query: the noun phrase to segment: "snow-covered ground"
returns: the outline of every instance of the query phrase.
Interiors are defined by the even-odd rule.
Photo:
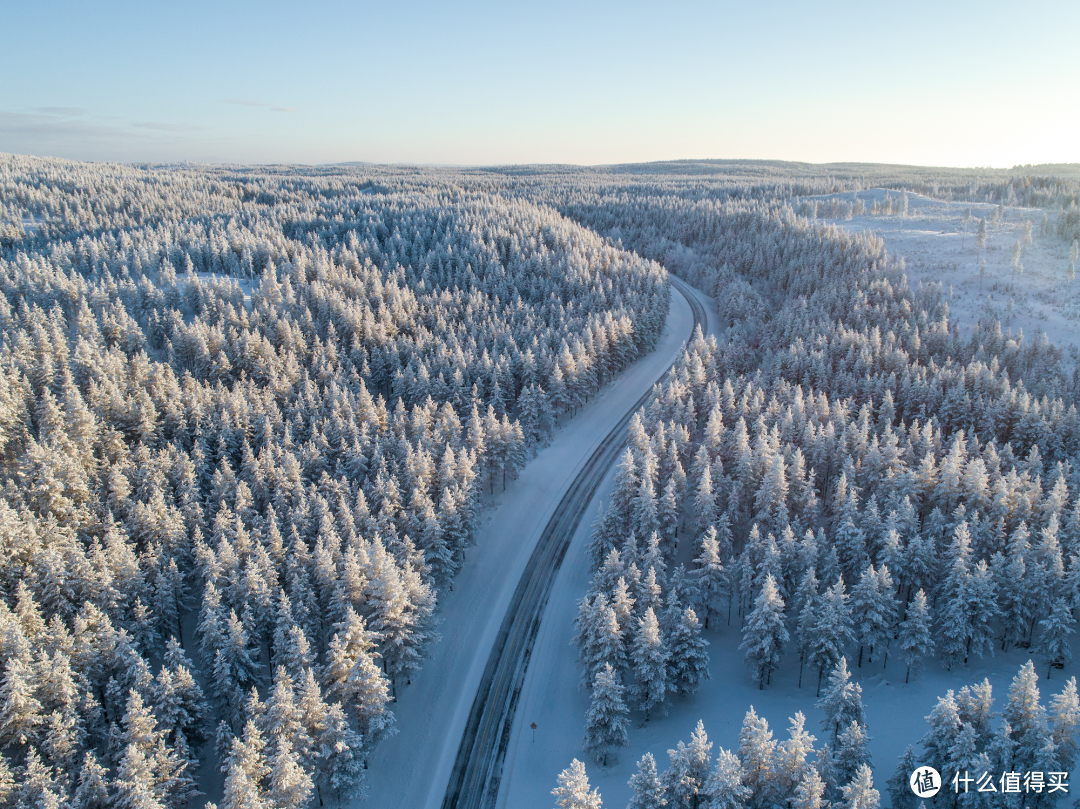
[[[369,799],[357,806],[424,808],[441,806],[465,724],[489,653],[511,597],[534,546],[570,482],[610,430],[671,363],[690,334],[693,318],[688,301],[673,288],[672,303],[663,337],[655,350],[624,371],[558,432],[552,443],[527,465],[520,478],[508,486],[477,531],[477,545],[468,552],[467,563],[454,581],[454,590],[441,595],[440,614],[442,639],[431,647],[422,670],[412,677],[412,684],[399,690],[399,701],[394,707],[400,733],[380,743],[369,763]],[[555,596],[550,605],[572,604],[578,595]],[[561,569],[580,568],[572,550]],[[576,683],[576,674],[572,669],[561,672],[567,682]],[[534,653],[533,666],[546,663],[542,656]],[[550,619],[546,612],[541,631],[546,629]]]
[[[910,192],[907,216],[865,214],[847,219],[823,219],[854,232],[870,231],[882,237],[889,251],[904,258],[910,285],[941,283],[953,316],[964,329],[989,312],[1001,320],[1003,330],[1011,329],[1015,335],[1021,328],[1027,340],[1042,332],[1052,341],[1062,346],[1080,346],[1080,281],[1066,282],[1070,244],[1053,235],[1039,235],[1045,212],[1052,228],[1056,223],[1056,213],[1031,208],[1003,207],[999,224],[994,224],[996,204],[948,203]],[[888,195],[897,201],[900,192],[870,189],[857,194],[869,212],[876,200],[880,205]],[[1018,239],[1022,244],[1023,274],[1017,278],[1012,269],[1012,251]],[[987,245],[981,253],[975,247],[980,217],[987,222]],[[805,199],[828,203],[832,200],[854,203],[854,192]],[[1033,244],[1024,245],[1024,223],[1032,222]],[[986,258],[985,276],[979,281],[980,258]]]
[[[28,235],[32,234],[45,223],[45,219],[36,217],[29,214],[24,214],[21,223],[23,229]]]
[[[619,762],[602,768],[581,751],[585,712],[590,704],[587,690],[577,688],[576,650],[571,646],[575,608],[573,601],[584,593],[589,581],[587,553],[588,526],[584,526],[575,540],[543,624],[518,711],[518,718],[507,759],[507,775],[499,806],[508,809],[550,809],[557,776],[575,757],[585,763],[590,783],[599,789],[607,809],[624,809],[631,795],[627,784],[641,755],[651,751],[661,771],[670,763],[667,751],[688,740],[698,719],[702,720],[713,746],[714,761],[720,747],[736,751],[742,720],[750,707],[767,720],[776,740],[786,740],[790,717],[800,710],[807,716],[807,729],[823,740],[820,722],[824,714],[815,707],[816,675],[805,671],[801,690],[798,686],[798,659],[790,646],[770,685],[761,691],[744,666],[738,615],[729,626],[715,627],[704,633],[709,642],[711,680],[704,682],[698,695],[673,701],[668,717],[652,720],[641,728],[641,714],[633,714],[629,747],[618,749]],[[890,804],[885,786],[907,744],[916,746],[928,729],[925,719],[944,692],[990,678],[998,711],[1003,707],[1010,682],[1029,655],[1025,650],[1014,650],[947,672],[933,662],[911,684],[904,684],[905,665],[893,655],[884,670],[879,662],[856,668],[852,662],[853,679],[862,685],[876,787],[881,793],[884,806]],[[1080,670],[1075,663],[1039,682],[1044,703]],[[1036,671],[1045,678],[1046,668],[1036,658]],[[534,742],[528,724],[535,721],[538,725]],[[609,490],[613,475],[603,488]]]

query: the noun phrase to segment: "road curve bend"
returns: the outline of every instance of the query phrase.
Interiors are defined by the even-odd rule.
[[[626,442],[629,422],[636,411],[644,405],[652,394],[651,389],[641,397],[607,435],[573,481],[548,522],[527,563],[496,637],[471,708],[441,809],[492,809],[496,803],[516,707],[543,613],[562,560],[590,501],[609,468],[614,464]],[[670,284],[689,302],[693,316],[693,326],[689,339],[698,325],[707,331],[707,314],[689,286],[669,273]]]

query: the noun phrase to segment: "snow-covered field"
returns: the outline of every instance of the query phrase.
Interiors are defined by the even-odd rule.
[[[477,532],[477,545],[468,552],[467,562],[454,581],[454,590],[442,595],[440,614],[442,639],[430,648],[423,668],[399,694],[399,700],[394,707],[400,733],[380,743],[369,762],[369,799],[356,805],[376,807],[440,807],[464,728],[489,653],[513,592],[535,544],[569,483],[613,426],[674,360],[689,335],[693,320],[689,304],[675,289],[664,335],[656,349],[622,373],[559,431],[551,444],[537,455],[491,509]],[[558,583],[548,608],[572,605],[578,594],[567,594]],[[573,547],[561,569],[588,576],[588,568],[577,563]],[[535,652],[532,665],[546,669],[545,652]],[[563,619],[546,613],[541,631]],[[562,670],[566,682],[576,683],[576,671]],[[580,549],[580,537],[575,537],[574,548]]]
[[[1053,234],[1041,235],[1044,210],[1005,206],[998,213],[996,204],[947,203],[917,194],[908,194],[908,215],[871,215],[875,200],[880,206],[888,196],[898,201],[900,192],[872,189],[857,193],[869,213],[846,219],[823,220],[855,232],[871,231],[882,238],[890,252],[904,258],[910,285],[940,283],[950,304],[950,311],[963,330],[989,313],[1001,320],[1003,330],[1011,329],[1015,335],[1022,328],[1026,341],[1044,332],[1052,342],[1064,346],[1080,347],[1080,281],[1066,282],[1070,245]],[[1017,240],[1021,241],[1023,273],[1017,277],[1012,268],[1013,249]],[[986,248],[980,252],[975,245],[980,218],[985,219],[987,230]],[[805,199],[854,203],[854,192]],[[1024,244],[1024,227],[1031,222],[1032,244]],[[986,259],[985,276],[980,280],[980,259]],[[1056,213],[1049,213],[1049,226],[1056,225]]]

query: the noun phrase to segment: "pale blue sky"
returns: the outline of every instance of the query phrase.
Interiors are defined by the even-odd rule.
[[[848,160],[970,166],[1080,160],[1080,2],[820,2],[724,3],[550,2],[527,4],[428,2],[159,2],[37,0],[6,3],[0,59],[0,151],[91,159],[325,163],[343,161],[487,164],[547,162],[590,164],[685,158],[770,158],[819,162]]]

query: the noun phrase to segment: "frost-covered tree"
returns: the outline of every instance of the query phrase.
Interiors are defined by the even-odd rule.
[[[668,806],[690,809],[700,804],[707,780],[710,776],[711,751],[712,743],[708,741],[702,722],[699,720],[688,745],[680,741],[675,749],[668,750],[670,765],[660,778]]]
[[[797,788],[807,777],[813,766],[808,760],[814,752],[814,736],[805,730],[805,716],[799,711],[790,719],[789,738],[778,745],[776,763],[778,790],[782,796],[793,796]]]
[[[873,786],[872,771],[868,765],[862,764],[851,781],[842,787],[843,796],[840,806],[844,809],[877,809],[880,805],[880,794]]]
[[[797,622],[795,632],[796,644],[800,656],[799,687],[801,688],[802,675],[805,662],[814,639],[814,628],[818,619],[819,601],[819,584],[814,567],[810,566],[802,577],[795,595],[794,606],[797,611]]]
[[[1009,691],[1008,700],[1002,715],[1003,720],[1008,723],[1011,730],[1010,738],[1013,744],[1013,759],[1015,768],[1022,767],[1029,771],[1038,762],[1050,738],[1050,731],[1047,724],[1046,711],[1040,703],[1040,696],[1037,684],[1038,679],[1032,661],[1027,661],[1013,680]]]
[[[645,753],[637,764],[637,768],[628,783],[632,791],[632,796],[627,809],[662,809],[666,804],[665,789],[658,775],[655,759],[651,753]]]
[[[750,791],[749,804],[754,807],[765,807],[770,806],[777,793],[777,744],[766,720],[758,716],[752,706],[744,718],[740,733],[740,742],[737,754],[744,770],[744,783]]]
[[[663,637],[654,610],[650,607],[639,621],[636,635],[633,642],[631,655],[635,684],[634,692],[640,709],[644,711],[647,721],[651,712],[658,708],[662,708],[670,687],[667,674],[669,654],[668,646]]]
[[[668,640],[669,650],[669,684],[672,689],[682,695],[695,694],[702,679],[710,679],[709,668],[709,655],[705,648],[709,645],[707,640],[701,637],[701,626],[693,609],[687,607],[680,615],[678,621],[673,624]]]
[[[698,602],[704,617],[705,629],[709,626],[710,616],[721,614],[721,606],[730,596],[731,581],[721,559],[718,536],[715,526],[709,526],[701,540],[699,554],[695,560],[697,567],[696,576],[698,592]]]
[[[859,647],[858,665],[861,666],[864,648],[867,652],[869,661],[873,659],[874,649],[883,650],[891,635],[896,617],[896,607],[893,594],[895,586],[887,568],[883,567],[877,571],[871,563],[864,571],[857,586],[853,589],[851,599],[851,610],[855,620],[855,632]]]
[[[728,750],[720,749],[716,763],[701,791],[704,801],[698,804],[705,809],[742,809],[751,795],[751,790],[744,783],[745,774],[742,764],[737,756]]]
[[[1055,667],[1063,667],[1072,657],[1071,646],[1067,637],[1074,632],[1073,625],[1074,621],[1072,611],[1063,598],[1057,598],[1049,615],[1040,622],[1041,633],[1038,649],[1047,664],[1047,679]]]
[[[782,649],[789,637],[784,618],[784,603],[771,574],[766,577],[761,590],[755,601],[755,605],[743,629],[743,641],[739,649],[744,651],[744,659],[753,677],[758,681],[759,689],[763,689],[779,662]]]
[[[583,749],[603,765],[607,765],[611,748],[625,746],[628,742],[627,730],[628,726],[628,709],[623,699],[624,688],[610,664],[606,664],[604,669],[596,673],[591,696],[591,705],[586,717],[585,736],[582,743]]]
[[[835,744],[842,730],[847,728],[853,722],[865,725],[865,715],[861,700],[862,688],[858,683],[852,683],[845,656],[841,658],[831,673],[824,693],[816,704],[825,714],[822,724],[823,730],[830,734],[831,741]]]
[[[934,644],[931,628],[931,621],[925,592],[921,588],[909,604],[904,621],[900,623],[899,639],[901,655],[907,665],[905,683],[909,681],[913,670],[917,675],[923,664],[923,660],[933,652]]]
[[[831,671],[844,657],[844,650],[853,640],[851,612],[842,577],[822,595],[818,605],[818,612],[812,628],[807,661],[812,670],[816,669],[818,673],[818,693],[825,670]],[[844,665],[846,670],[846,659]]]
[[[394,731],[394,714],[387,707],[391,700],[389,681],[374,661],[378,654],[374,651],[376,635],[368,631],[362,618],[349,610],[345,621],[330,643],[323,680],[328,695],[337,697],[353,709],[365,744],[370,747],[379,738]]]
[[[12,744],[24,745],[36,739],[37,730],[44,721],[41,704],[35,696],[36,690],[33,671],[26,661],[17,657],[8,662],[0,687],[0,738],[5,746]]]
[[[870,739],[865,727],[861,722],[853,720],[836,738],[835,760],[834,764],[837,782],[841,784],[847,783],[854,779],[860,768],[870,764],[871,757],[868,747]]]
[[[1058,764],[1064,770],[1068,770],[1076,763],[1078,749],[1080,749],[1080,699],[1077,694],[1076,680],[1074,676],[1068,680],[1064,689],[1052,698],[1049,705],[1048,714],[1055,754]]]
[[[590,787],[584,764],[575,758],[569,768],[563,770],[558,777],[558,785],[552,792],[556,799],[556,806],[560,809],[602,809],[602,800],[598,791]]]
[[[824,798],[826,786],[816,768],[810,768],[805,778],[797,787],[791,800],[792,809],[827,809],[829,802]]]
[[[916,796],[910,787],[909,782],[910,777],[919,763],[916,757],[913,745],[908,745],[898,760],[896,771],[888,780],[887,787],[892,806],[896,809],[916,809]]]

